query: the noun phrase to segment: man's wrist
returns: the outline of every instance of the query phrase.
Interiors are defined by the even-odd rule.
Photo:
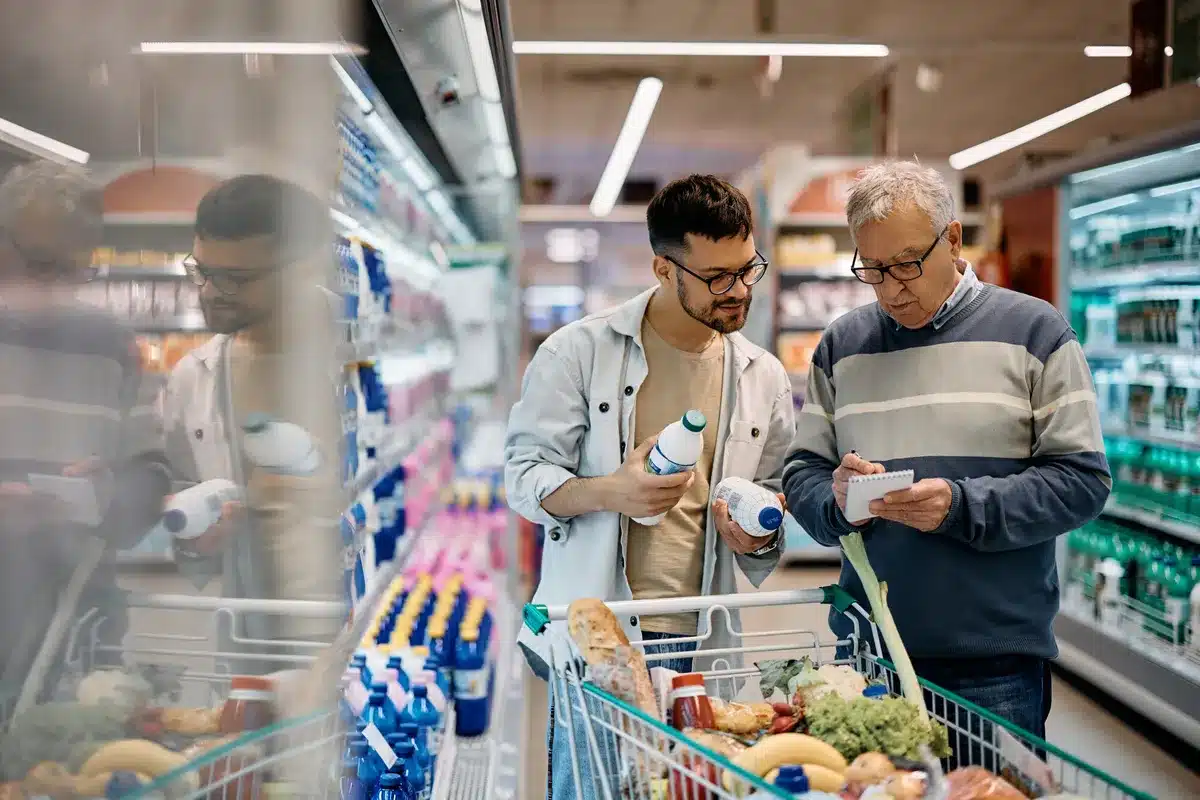
[[[613,486],[614,482],[612,474],[584,480],[587,493],[587,504],[591,513],[613,510],[614,500],[615,495]]]

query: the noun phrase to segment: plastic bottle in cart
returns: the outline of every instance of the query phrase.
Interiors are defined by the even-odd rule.
[[[647,471],[659,475],[667,475],[686,471],[694,468],[703,450],[703,431],[707,423],[704,413],[694,409],[689,411],[677,422],[670,423],[660,434],[657,441],[647,457],[645,466]],[[638,524],[649,526],[657,525],[665,517],[665,513],[656,516],[634,519]]]
[[[791,793],[794,797],[806,800],[840,800],[838,795],[810,789],[809,780],[802,766],[794,765],[785,765],[780,767],[774,783],[775,787],[783,791]]]
[[[744,478],[734,476],[726,478],[719,483],[713,495],[714,500],[724,500],[728,505],[733,520],[748,534],[758,537],[772,537],[783,523],[783,513],[782,506],[776,494]]]

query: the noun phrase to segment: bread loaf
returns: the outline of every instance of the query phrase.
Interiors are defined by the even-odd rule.
[[[589,676],[594,684],[642,711],[652,719],[661,721],[658,707],[643,652],[632,646],[612,611],[601,601],[593,599],[582,599],[571,603],[568,609],[568,629],[573,640],[587,663]]]

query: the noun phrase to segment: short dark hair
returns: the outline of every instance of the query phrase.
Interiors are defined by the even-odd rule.
[[[202,199],[197,207],[194,234],[201,239],[234,241],[263,236],[270,237],[280,254],[306,255],[326,243],[329,224],[329,206],[310,191],[294,183],[274,176],[262,174],[247,174],[228,179],[210,190]]]
[[[751,207],[745,195],[735,187],[715,176],[697,174],[670,182],[655,194],[647,208],[646,219],[651,246],[655,255],[674,255],[687,252],[686,234],[691,234],[715,241],[737,236],[744,240],[751,234],[753,225]]]

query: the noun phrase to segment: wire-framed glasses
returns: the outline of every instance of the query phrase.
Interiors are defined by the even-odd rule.
[[[706,284],[711,294],[716,295],[725,294],[731,290],[739,279],[748,287],[760,281],[765,275],[769,267],[769,263],[756,249],[754,260],[739,270],[723,272],[709,278],[703,277],[682,264],[669,255],[662,256],[668,261],[685,272]]]
[[[856,278],[865,284],[876,285],[883,283],[886,275],[891,275],[896,281],[905,282],[914,280],[923,274],[923,265],[941,240],[948,230],[948,224],[919,259],[898,262],[892,264],[875,267],[856,265],[858,261],[858,248],[855,249],[852,261],[851,269]]]

